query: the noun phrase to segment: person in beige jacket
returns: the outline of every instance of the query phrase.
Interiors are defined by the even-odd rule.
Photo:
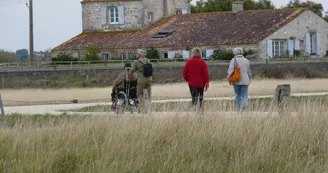
[[[237,111],[240,112],[246,108],[248,104],[248,86],[250,85],[252,77],[249,61],[243,56],[243,49],[239,47],[238,47],[233,50],[233,54],[236,56],[230,61],[230,63],[228,71],[228,79],[230,75],[231,76],[234,71],[234,69],[236,66],[240,68],[241,78],[239,82],[238,83],[234,83],[233,86],[235,93],[236,99],[236,103]]]

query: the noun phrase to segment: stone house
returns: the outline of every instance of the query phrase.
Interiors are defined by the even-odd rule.
[[[320,17],[311,11],[306,9],[285,9],[244,11],[241,3],[237,3],[233,4],[233,11],[229,12],[219,12],[190,14],[190,8],[187,0],[82,0],[83,18],[83,32],[77,36],[67,41],[52,50],[52,56],[56,56],[59,52],[67,52],[71,53],[76,57],[83,58],[83,53],[87,46],[94,43],[100,47],[102,59],[110,59],[114,57],[120,57],[125,59],[132,58],[137,48],[154,48],[158,50],[161,58],[174,58],[178,57],[189,58],[190,54],[190,48],[197,46],[203,50],[203,57],[208,57],[212,55],[214,50],[229,50],[235,47],[240,47],[256,52],[257,57],[265,59],[285,56],[294,57],[294,52],[301,52],[305,55],[313,55],[316,57],[321,57],[327,54],[328,46],[328,23]]]

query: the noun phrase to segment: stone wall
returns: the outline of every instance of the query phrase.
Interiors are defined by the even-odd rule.
[[[125,2],[106,2],[88,3],[82,4],[82,12],[83,32],[90,31],[102,31],[106,30],[129,29],[140,29],[144,26],[143,13],[143,2],[141,1],[127,1]],[[109,9],[107,9],[113,6],[117,7],[120,6],[124,6],[124,24],[110,24],[110,15],[109,11],[107,13],[107,24],[102,24],[102,17],[101,10],[105,7],[108,11]]]
[[[109,68],[107,69],[102,69],[80,70],[56,70],[34,71],[28,71],[6,72],[0,72],[0,77],[13,77],[17,76],[21,77],[23,76],[28,77],[39,76],[62,75],[68,75],[91,74],[96,74],[110,72],[118,72],[122,70],[121,68]],[[300,62],[296,63],[275,63],[261,64],[257,63],[255,64],[251,64],[251,69],[254,76],[261,72],[265,69],[282,69],[282,71],[288,71],[288,69],[308,69],[309,71],[313,71],[328,72],[328,62],[311,62],[303,63]],[[182,76],[176,75],[182,72],[183,67],[154,67],[154,74],[160,75],[163,72],[172,72],[172,75],[180,77]],[[225,76],[229,64],[220,64],[216,65],[209,65],[209,68],[212,72],[212,76],[222,75]],[[296,71],[296,73],[301,73],[301,71]]]

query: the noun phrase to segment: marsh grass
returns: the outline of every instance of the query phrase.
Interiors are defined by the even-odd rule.
[[[232,108],[226,112],[206,112],[202,115],[191,112],[185,116],[181,116],[180,111],[172,116],[166,116],[165,112],[152,116],[70,116],[66,115],[58,116],[49,115],[45,116],[37,115],[33,116],[15,115],[7,118],[11,126],[0,129],[0,172],[69,173],[80,173],[85,172],[106,173],[143,172],[147,173],[160,172],[180,173],[203,172],[239,173],[243,172],[260,173],[291,173],[328,172],[328,136],[327,99],[317,97],[296,102],[293,106],[297,107],[295,115],[268,116],[260,111],[266,111],[262,106],[255,107],[242,114],[233,113]],[[218,104],[213,104],[212,110],[217,109]],[[166,107],[167,111],[174,111],[169,109],[175,104]]]

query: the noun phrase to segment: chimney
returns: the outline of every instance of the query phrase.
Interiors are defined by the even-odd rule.
[[[232,11],[235,12],[243,11],[243,2],[241,1],[234,1],[236,2],[232,2]]]

